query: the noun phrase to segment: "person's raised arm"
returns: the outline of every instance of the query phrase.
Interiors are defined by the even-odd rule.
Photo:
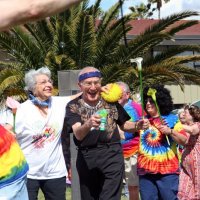
[[[186,135],[179,132],[173,129],[172,129],[166,125],[158,125],[157,127],[162,133],[166,135],[170,135],[176,143],[180,144],[181,145],[185,145],[187,141],[187,139]]]
[[[12,26],[22,24],[28,21],[33,21],[41,19],[46,17],[63,11],[67,9],[71,6],[77,3],[81,2],[81,0],[0,0],[0,30],[4,30]]]
[[[190,125],[183,125],[184,130],[191,135],[196,135],[200,133],[200,131],[199,127],[197,123],[194,124],[189,126]]]
[[[122,129],[122,130],[127,132],[134,133],[140,130],[144,130],[148,128],[149,126],[149,120],[147,119],[140,119],[142,120],[138,120],[137,122],[126,121],[121,127],[120,125],[120,129]]]

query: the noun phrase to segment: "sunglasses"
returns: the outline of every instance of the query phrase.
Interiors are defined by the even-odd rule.
[[[144,100],[144,102],[146,105],[149,101],[150,104],[154,104],[154,103],[153,99],[149,98],[148,98]]]

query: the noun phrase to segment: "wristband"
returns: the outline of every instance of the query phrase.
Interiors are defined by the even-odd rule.
[[[138,131],[138,124],[139,123],[135,122],[135,131]]]

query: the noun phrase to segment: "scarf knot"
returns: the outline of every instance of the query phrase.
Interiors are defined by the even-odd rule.
[[[50,99],[48,99],[44,101],[40,101],[38,98],[31,94],[29,94],[29,98],[32,103],[37,106],[45,107],[49,107],[50,105]]]

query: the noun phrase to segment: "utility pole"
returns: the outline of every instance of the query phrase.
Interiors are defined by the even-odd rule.
[[[121,0],[119,0],[121,13],[122,23],[123,28],[124,42],[125,46],[128,47],[127,38],[126,37],[125,24],[124,20],[123,7],[123,1]]]

